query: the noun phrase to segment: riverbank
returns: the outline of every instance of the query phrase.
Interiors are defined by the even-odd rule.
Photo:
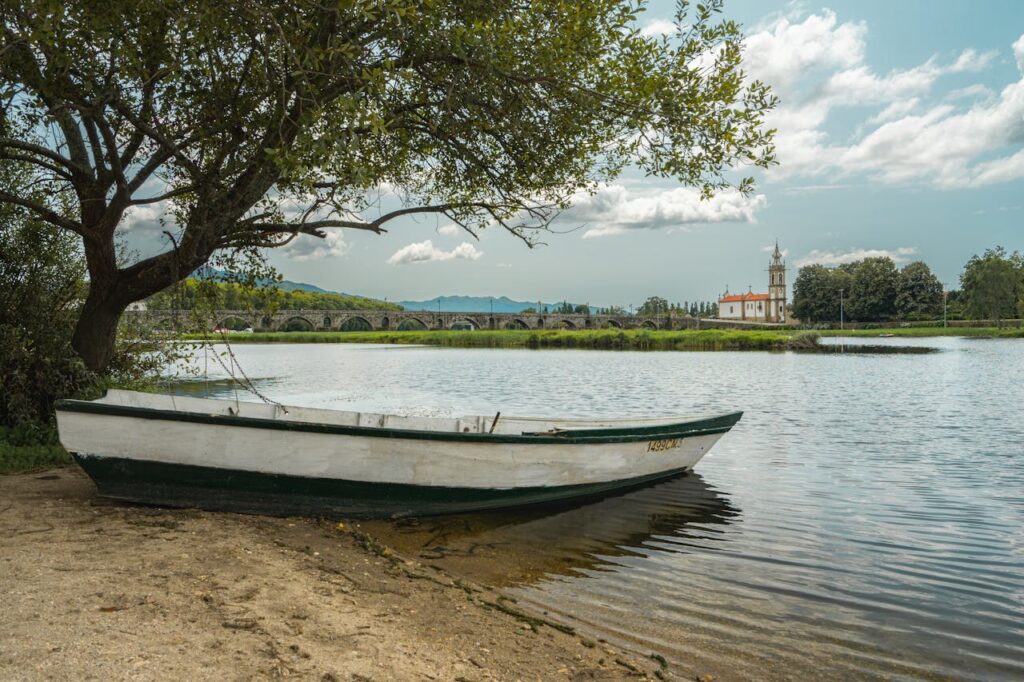
[[[783,350],[796,333],[755,330],[722,330],[718,329],[669,331],[641,330],[558,330],[402,331],[386,332],[274,332],[234,333],[223,335],[188,335],[187,340],[209,339],[216,342],[225,339],[232,343],[341,343],[429,345],[447,347],[519,348],[563,348],[624,350]]]
[[[198,335],[185,335],[184,340],[210,340],[216,342],[226,340],[231,343],[341,343],[415,345],[474,348],[564,348],[610,350],[669,350],[692,351],[751,350],[770,351],[775,350],[828,351],[827,347],[817,345],[817,336],[874,337],[884,336],[913,337],[961,336],[995,338],[1024,338],[1024,328],[971,327],[909,327],[849,330],[827,329],[822,330],[778,329],[774,330],[716,329],[663,331],[643,329],[624,330],[612,329],[590,330],[498,330],[452,331],[446,330],[343,332],[331,331],[307,332],[265,332]]]
[[[1024,328],[1008,327],[1003,328],[991,327],[898,327],[894,328],[864,329],[840,329],[820,330],[819,333],[824,336],[871,337],[885,336],[906,337],[971,337],[994,338],[1024,338]]]
[[[95,498],[92,483],[75,467],[63,467],[40,473],[0,477],[0,536],[5,550],[0,558],[0,593],[5,595],[0,628],[0,678],[27,680],[73,677],[77,679],[200,680],[295,678],[322,680],[510,680],[664,678],[672,674],[660,658],[626,653],[605,642],[591,640],[536,613],[529,614],[498,591],[466,581],[436,568],[400,557],[351,524],[115,505]]]

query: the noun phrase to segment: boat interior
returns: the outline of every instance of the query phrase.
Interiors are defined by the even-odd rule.
[[[438,432],[487,433],[514,435],[580,429],[622,428],[626,426],[645,427],[684,423],[705,417],[685,416],[672,416],[644,419],[561,419],[488,415],[457,417],[437,417],[405,416],[368,412],[346,411],[219,399],[211,399],[110,389],[97,403],[157,410],[336,425]]]

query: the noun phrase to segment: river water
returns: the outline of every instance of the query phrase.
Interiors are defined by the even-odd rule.
[[[1024,341],[941,338],[871,340],[875,343],[937,347],[934,354],[808,354],[753,352],[663,352],[541,351],[335,345],[235,345],[234,354],[262,391],[282,403],[419,414],[482,414],[584,416],[642,416],[744,410],[743,420],[716,445],[691,476],[573,508],[361,524],[405,553],[499,586],[509,594],[600,637],[669,657],[678,671],[719,679],[1024,679]],[[195,388],[217,398],[235,395],[221,383]],[[196,360],[214,379],[225,373],[201,353]]]

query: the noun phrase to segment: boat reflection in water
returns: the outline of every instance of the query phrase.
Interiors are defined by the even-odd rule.
[[[738,519],[740,512],[724,495],[707,484],[699,474],[691,474],[583,505],[537,508],[515,511],[406,519],[399,521],[363,521],[361,527],[408,557],[439,566],[465,576],[498,587],[525,586],[553,576],[579,576],[588,571],[613,569],[617,557],[648,555],[647,544],[656,539],[663,552],[667,542],[675,552],[686,553],[688,545],[699,544],[703,551],[726,538],[722,527]]]

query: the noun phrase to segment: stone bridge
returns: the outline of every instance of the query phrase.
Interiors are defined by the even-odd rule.
[[[465,329],[469,330],[492,329],[586,329],[615,328],[627,329],[646,328],[654,330],[701,328],[701,319],[683,315],[664,315],[660,316],[536,313],[463,313],[424,311],[349,310],[282,310],[272,313],[263,311],[217,310],[208,317],[211,328],[218,326],[232,328],[249,327],[257,331],[307,330],[326,331],[372,331]],[[171,328],[176,327],[175,320],[189,320],[190,313],[186,311],[162,310],[136,310],[124,313],[148,326]]]

